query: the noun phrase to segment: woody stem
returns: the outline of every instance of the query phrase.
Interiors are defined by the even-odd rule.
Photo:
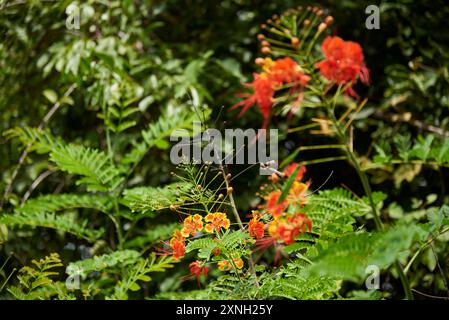
[[[232,192],[228,192],[229,197],[232,210],[232,211],[237,222],[239,226],[242,231],[244,230],[244,227],[239,215],[235,202]],[[257,288],[261,288],[260,287],[257,276],[255,270],[255,266],[252,257],[251,253],[248,258],[249,264],[249,269],[251,274],[254,278],[255,284]],[[230,187],[229,178],[225,171],[224,167],[220,164],[220,169],[221,169],[226,186],[226,188],[228,191]]]
[[[339,123],[334,113],[334,109],[335,105],[331,106],[325,99],[326,103],[327,110],[331,121],[335,129],[335,131],[341,143],[345,145],[345,151],[349,160],[355,169],[360,179],[365,193],[369,201],[372,210],[372,214],[375,222],[376,228],[379,232],[383,230],[383,225],[379,215],[373,199],[372,192],[368,179],[365,173],[361,168],[357,157],[349,144],[346,136],[344,132],[341,128]],[[408,279],[403,270],[399,262],[396,261],[394,266],[399,276],[402,285],[404,290],[405,296],[407,300],[413,300],[413,296]],[[338,90],[337,93],[338,94],[340,90]]]

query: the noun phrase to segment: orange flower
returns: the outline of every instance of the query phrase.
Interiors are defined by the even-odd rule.
[[[231,265],[230,265],[228,260],[220,260],[219,262],[218,260],[217,266],[218,264],[218,269],[222,271],[229,270],[231,269]]]
[[[196,261],[189,264],[189,266],[190,272],[198,278],[201,274],[207,276],[209,269],[205,266],[203,266],[201,261]]]
[[[225,213],[215,212],[217,213],[209,213],[207,216],[206,214],[205,221],[209,223],[204,227],[207,232],[211,233],[220,231],[220,228],[228,229],[230,226],[230,220],[228,219],[227,218]]]
[[[251,94],[246,93],[240,95],[246,99],[239,102],[231,107],[231,110],[239,107],[243,107],[239,113],[239,117],[241,116],[249,109],[254,105],[258,106],[264,120],[263,128],[267,128],[271,112],[273,102],[274,90],[274,86],[271,80],[266,73],[260,73],[262,74],[253,73],[254,78],[253,82],[244,84],[245,86],[252,89],[253,93]]]
[[[244,265],[244,264],[243,260],[239,257],[240,258],[233,259],[233,261],[235,265],[238,269],[242,269]]]
[[[293,59],[286,57],[274,61],[268,58],[260,62],[264,71],[259,74],[253,73],[254,81],[244,85],[252,90],[252,93],[245,93],[240,95],[246,99],[232,106],[231,110],[239,107],[243,107],[239,115],[240,117],[250,108],[254,105],[257,105],[264,119],[262,128],[266,128],[270,119],[273,102],[273,98],[276,90],[284,84],[292,84],[291,92],[295,91],[299,88],[305,87],[310,79],[310,76],[304,74],[301,68]]]
[[[338,84],[346,84],[350,82],[354,84],[359,77],[363,83],[368,84],[369,80],[369,73],[364,63],[364,58],[361,46],[357,43],[350,41],[345,41],[338,37],[327,36],[322,44],[322,51],[326,59],[316,64],[316,66],[324,77],[329,80],[334,81]],[[356,95],[351,86],[346,91],[351,95]]]
[[[194,237],[197,231],[201,231],[203,227],[202,216],[195,214],[194,216],[190,216],[185,219],[183,223],[184,227],[181,230],[181,234],[183,237],[187,237],[190,235]]]
[[[249,221],[248,228],[250,236],[254,237],[257,239],[263,238],[264,234],[264,223],[256,220],[257,219],[252,219]]]
[[[287,202],[291,204],[298,204],[302,206],[306,204],[308,201],[307,195],[307,191],[309,186],[307,183],[297,182],[299,181],[294,181],[289,191],[289,193],[287,197]]]
[[[282,195],[281,191],[273,191],[266,196],[265,199],[267,202],[267,206],[266,206],[271,215],[275,218],[280,216],[283,215],[288,205],[288,204],[285,200],[278,204],[279,197]]]
[[[271,222],[269,226],[268,231],[271,237],[280,242],[282,242],[288,245],[294,243],[296,237],[302,232],[307,230],[310,232],[312,228],[312,222],[305,214],[301,213],[297,213],[293,215],[286,218],[276,219]]]
[[[268,69],[268,73],[270,74],[270,78],[278,85],[282,84],[291,83],[295,86],[305,87],[311,78],[310,76],[304,74],[300,66],[292,59],[288,57],[278,59],[273,63],[272,63]]]
[[[291,176],[296,169],[298,165],[299,164],[294,162],[290,164],[281,172],[287,177]],[[295,178],[296,181],[301,181],[303,177],[303,176],[306,172],[306,168],[305,166],[301,166],[297,173],[296,177]]]
[[[173,251],[172,252],[173,257],[177,260],[178,260],[185,256],[185,254],[186,248],[184,239],[180,231],[176,230],[169,244]]]
[[[221,251],[221,249],[217,247],[213,249],[212,252],[213,255],[216,256],[220,255]]]

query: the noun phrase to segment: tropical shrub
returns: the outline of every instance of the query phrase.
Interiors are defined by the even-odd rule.
[[[9,37],[0,47],[0,60],[3,64],[1,110],[14,109],[2,115],[3,136],[10,149],[2,151],[11,161],[3,161],[2,199],[0,217],[1,297],[20,299],[365,299],[441,297],[449,293],[447,282],[449,208],[445,182],[449,160],[447,101],[447,60],[438,38],[429,40],[442,58],[438,64],[427,67],[423,61],[432,59],[422,48],[422,57],[413,59],[412,72],[398,58],[386,66],[381,102],[369,99],[382,89],[379,66],[370,67],[369,54],[360,43],[335,33],[339,15],[350,1],[341,1],[341,7],[300,6],[275,15],[260,25],[256,36],[261,54],[247,64],[248,48],[227,42],[232,49],[223,49],[220,40],[203,35],[193,47],[179,45],[178,30],[164,34],[167,21],[173,21],[172,2],[151,4],[146,2],[90,1],[78,5],[85,28],[67,33],[64,19],[55,23],[49,16],[63,16],[69,2],[1,3],[1,10],[9,15],[0,20]],[[227,125],[280,130],[279,167],[268,176],[255,176],[256,166],[229,166],[222,163],[185,163],[175,166],[170,161],[171,140],[179,128],[193,136],[197,123],[204,129]],[[382,7],[388,18],[403,14],[406,2],[395,6],[388,4]],[[431,101],[437,111],[421,119],[419,101]],[[413,50],[389,34],[389,46],[398,43],[408,58]],[[242,12],[239,18],[246,23],[254,14]],[[224,1],[234,11],[240,2]],[[418,32],[410,41],[423,41]],[[19,93],[35,82],[35,89]],[[226,35],[228,41],[237,35]]]

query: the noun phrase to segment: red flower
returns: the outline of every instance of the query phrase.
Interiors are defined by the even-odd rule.
[[[248,228],[250,236],[254,237],[257,239],[263,238],[264,234],[264,223],[256,220],[257,219],[252,219],[249,221]]]
[[[207,276],[209,269],[205,266],[203,266],[201,261],[196,261],[189,264],[189,266],[190,272],[198,278],[201,274]]]
[[[172,252],[173,257],[177,260],[178,260],[185,256],[185,254],[186,248],[184,239],[179,230],[176,230],[169,244],[173,251]]]
[[[296,169],[298,165],[298,163],[291,163],[284,169],[282,173],[287,177],[291,176]],[[305,166],[301,166],[297,173],[295,180],[297,181],[301,181],[302,180],[303,176],[306,172],[306,168]]]
[[[303,73],[300,67],[292,58],[286,57],[274,61],[268,69],[268,73],[270,74],[270,78],[276,83],[281,84],[292,83],[297,86],[298,85],[302,87],[306,86],[311,77]]]
[[[302,232],[306,231],[306,230],[310,232],[312,229],[312,222],[305,214],[301,213],[296,213],[286,218],[276,219],[271,222],[268,230],[271,237],[276,240],[284,243],[288,245],[294,243],[296,237]]]
[[[280,203],[278,203],[279,198],[283,192],[279,191],[273,191],[266,196],[267,205],[266,206],[270,214],[275,218],[280,216],[283,215],[288,205],[288,204],[285,200]]]
[[[368,84],[369,80],[369,73],[364,63],[364,58],[361,46],[357,43],[350,41],[345,41],[338,37],[327,36],[322,44],[322,51],[326,59],[316,64],[316,66],[324,77],[329,80],[334,81],[338,84],[346,84],[350,82],[354,84],[359,77],[363,83]],[[347,90],[349,94],[354,95],[355,93],[350,86]]]
[[[232,106],[231,109],[234,109],[241,106],[243,107],[239,113],[239,117],[243,115],[246,111],[254,105],[258,105],[264,119],[263,127],[266,128],[270,117],[273,101],[274,91],[274,87],[272,81],[265,72],[260,74],[254,73],[254,78],[253,82],[244,85],[252,89],[253,93],[251,94],[242,94],[241,96],[246,98],[246,99]]]
[[[281,86],[285,84],[292,84],[291,91],[295,91],[298,87],[302,88],[305,87],[310,79],[310,76],[304,74],[301,68],[295,61],[288,57],[274,61],[268,58],[262,62],[264,71],[259,74],[254,73],[254,81],[244,85],[252,89],[252,92],[240,95],[246,99],[232,106],[231,109],[234,109],[238,107],[243,107],[239,115],[239,116],[243,115],[246,111],[254,105],[258,105],[260,111],[264,119],[263,128],[267,128],[273,104],[273,98],[276,90]]]

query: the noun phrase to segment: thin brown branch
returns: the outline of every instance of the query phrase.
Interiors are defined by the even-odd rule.
[[[12,190],[14,182],[20,170],[28,155],[28,150],[31,145],[27,145],[21,155],[18,163],[11,177],[11,179],[6,188],[2,199],[0,202],[0,211],[3,211],[3,206],[9,194]],[[61,105],[60,98],[52,107],[49,111],[44,117],[38,127],[38,130],[42,130]],[[76,87],[76,84],[72,84],[67,90],[62,97],[67,97],[73,92]]]

